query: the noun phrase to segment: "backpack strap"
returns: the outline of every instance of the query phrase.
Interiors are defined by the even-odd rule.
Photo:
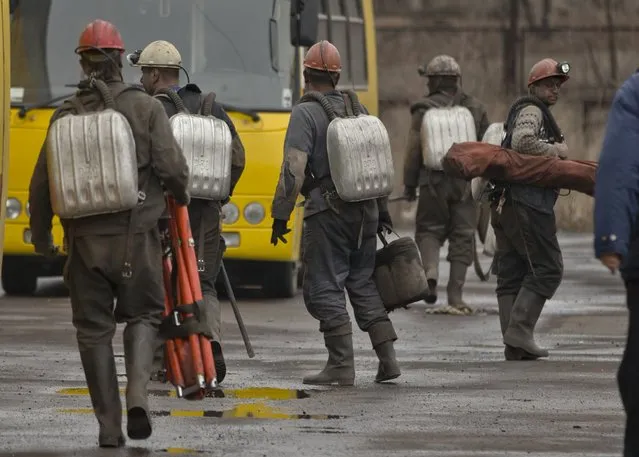
[[[173,104],[179,113],[189,113],[185,106],[183,101],[176,91],[169,88],[162,88],[157,91],[154,97],[159,98],[168,98]]]
[[[319,103],[329,118],[329,122],[333,120],[338,117],[335,112],[334,108],[328,99],[321,93],[316,91],[308,92],[301,97],[298,103],[309,102],[314,102]]]
[[[216,96],[215,92],[210,92],[203,98],[200,110],[200,114],[207,116],[212,116],[213,107],[215,106]]]
[[[346,108],[347,115],[356,117],[362,114],[360,107],[359,102],[357,95],[354,91],[350,90],[342,91],[342,96],[344,100]]]

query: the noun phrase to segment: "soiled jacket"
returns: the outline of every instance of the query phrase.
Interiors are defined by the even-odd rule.
[[[117,110],[123,114],[129,122],[135,139],[138,165],[139,187],[147,194],[142,206],[137,208],[136,223],[132,230],[137,233],[148,231],[157,225],[158,221],[165,209],[165,202],[163,185],[180,201],[187,201],[188,167],[179,147],[172,134],[168,119],[161,103],[140,90],[127,90],[117,97],[115,102]],[[50,240],[53,214],[50,199],[46,147],[43,145],[31,179],[29,199],[31,215],[32,244],[45,244]],[[66,235],[72,227],[74,236],[123,234],[128,232],[131,210],[116,213],[93,216],[76,219],[61,219]],[[97,89],[85,88],[79,90],[74,97],[89,111],[95,111],[104,107],[101,95]],[[67,114],[76,114],[75,109],[70,102],[66,102],[52,115],[51,122]],[[108,86],[113,90],[119,90],[126,86],[122,81],[109,81]]]
[[[272,218],[277,219],[288,220],[293,210],[304,180],[313,178],[321,182],[331,181],[327,147],[327,130],[330,122],[328,116],[320,104],[314,101],[302,101],[293,108],[286,133],[284,149],[284,159],[272,207]],[[305,202],[305,218],[329,209],[327,202],[321,195],[321,189],[317,187],[312,190]],[[323,94],[329,100],[337,116],[344,116],[346,112],[346,105],[341,93],[337,89]],[[387,210],[387,198],[376,199],[380,213]],[[369,113],[361,103],[359,106],[362,113]]]
[[[214,103],[212,111],[213,116],[224,121],[230,129],[232,140],[231,179],[231,195],[245,168],[245,150],[235,127],[232,121],[222,107],[218,103]],[[199,87],[194,84],[188,84],[182,88],[174,88],[183,101],[185,106],[190,113],[199,113],[203,100],[203,95]],[[178,112],[173,102],[165,97],[158,98],[162,103],[169,118]]]
[[[428,174],[423,161],[421,138],[420,134],[422,122],[425,112],[429,109],[436,106],[445,106],[451,104],[455,105],[455,96],[442,92],[434,92],[425,97],[425,100],[421,100],[411,105],[411,121],[404,165],[404,185],[407,187],[416,187],[427,184]],[[463,106],[469,109],[475,121],[475,127],[477,134],[477,140],[481,141],[482,137],[490,125],[486,110],[482,103],[477,99],[462,92],[459,97],[459,101],[458,105]]]

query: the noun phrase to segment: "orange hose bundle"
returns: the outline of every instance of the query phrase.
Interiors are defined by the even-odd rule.
[[[195,318],[194,313],[180,308],[202,302],[202,295],[198,272],[197,263],[187,207],[178,205],[172,197],[167,197],[169,213],[169,238],[176,268],[177,290],[173,294],[173,263],[166,252],[163,263],[165,294],[165,318],[172,316],[177,327],[182,320]],[[202,399],[208,389],[215,388],[217,384],[216,375],[211,344],[208,338],[202,334],[190,333],[187,338],[174,338],[166,341],[165,350],[165,365],[168,380],[175,386],[178,398]],[[178,299],[174,304],[174,297]]]

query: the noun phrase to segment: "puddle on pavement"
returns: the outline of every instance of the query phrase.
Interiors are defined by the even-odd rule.
[[[302,399],[309,398],[312,392],[320,392],[318,391],[308,390],[288,389],[264,387],[255,387],[253,388],[231,389],[219,389],[209,392],[206,396],[210,398],[228,398],[245,399],[281,400]],[[84,396],[90,395],[87,387],[79,388],[64,388],[55,392],[61,395]],[[175,390],[149,389],[149,395],[153,396],[164,397],[177,398]],[[124,395],[125,389],[120,389],[121,394]]]
[[[310,414],[292,414],[279,408],[272,407],[262,403],[254,403],[252,404],[240,404],[230,409],[220,411],[212,410],[176,410],[152,411],[151,415],[155,417],[203,417],[234,418],[241,419],[245,418],[256,419],[301,420],[299,419],[328,420],[344,418],[346,416],[332,415]],[[61,408],[56,411],[66,414],[93,414],[93,408],[79,408],[67,409]]]

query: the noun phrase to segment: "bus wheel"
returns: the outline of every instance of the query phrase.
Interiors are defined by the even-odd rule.
[[[298,262],[278,262],[269,265],[267,273],[264,277],[264,281],[262,285],[263,291],[266,296],[270,298],[290,298],[296,296],[298,289]]]
[[[33,271],[33,267],[29,268],[25,268],[19,261],[14,261],[13,259],[4,257],[3,261],[2,270],[2,287],[7,295],[30,295],[34,294],[37,288],[37,282],[38,276],[36,271]]]

